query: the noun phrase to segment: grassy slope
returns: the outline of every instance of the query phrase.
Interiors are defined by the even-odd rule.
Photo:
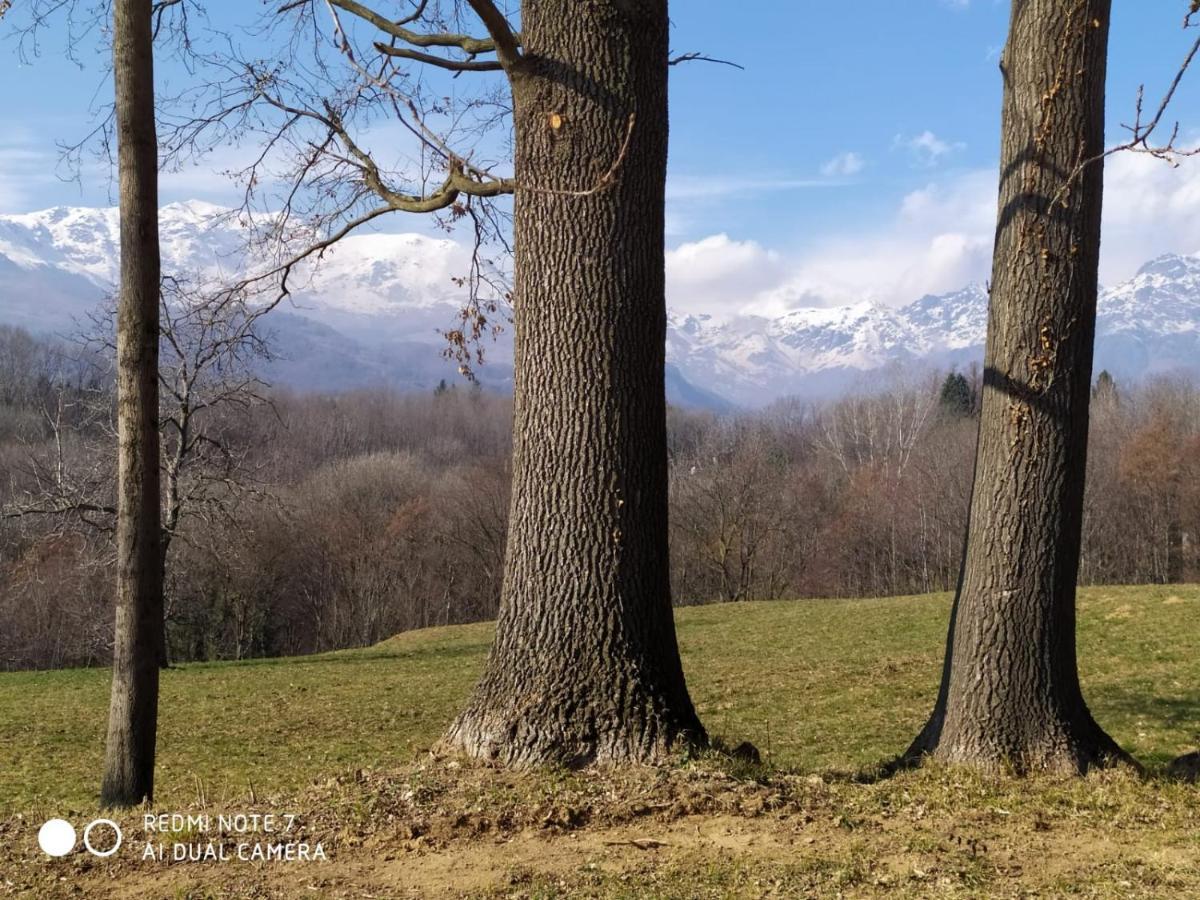
[[[465,697],[483,661],[492,629],[484,624],[406,634],[367,650],[296,659],[181,666],[164,675],[158,801],[165,808],[257,793],[298,790],[317,776],[342,769],[403,764],[435,740]],[[921,724],[935,693],[949,599],[941,596],[858,601],[814,601],[714,606],[679,611],[679,632],[689,684],[708,729],[732,742],[751,740],[776,764],[803,770],[849,769],[879,761],[902,749]],[[1099,720],[1141,760],[1155,766],[1200,743],[1200,657],[1195,651],[1200,611],[1200,587],[1086,589],[1080,600],[1080,657],[1085,689]],[[0,675],[0,814],[91,809],[101,760],[109,677],[107,671],[81,671]]]

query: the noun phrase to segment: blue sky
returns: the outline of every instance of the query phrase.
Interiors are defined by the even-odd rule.
[[[674,0],[672,14],[676,51],[700,51],[740,62],[746,71],[701,62],[675,67],[672,76],[672,148],[668,217],[672,302],[700,312],[729,313],[731,293],[738,293],[737,310],[776,312],[802,305],[825,305],[867,299],[894,304],[986,277],[994,211],[1000,99],[999,60],[1010,4],[994,0],[749,0],[736,8],[716,0]],[[80,52],[84,67],[63,62],[61,37],[46,35],[41,57],[21,65],[10,40],[0,46],[0,79],[10,86],[0,113],[0,212],[19,212],[64,203],[101,206],[111,201],[109,182],[93,169],[83,187],[53,178],[58,143],[85,135],[103,66],[102,49],[85,44]],[[1200,252],[1200,161],[1174,169],[1144,158],[1122,158],[1109,163],[1103,280],[1125,279],[1146,259],[1163,252]],[[1186,0],[1115,0],[1109,86],[1110,140],[1119,140],[1141,82],[1156,102],[1195,35],[1181,29]],[[196,197],[222,203],[236,194],[219,176],[204,168],[164,178],[163,201]],[[1181,91],[1173,111],[1187,134],[1200,134],[1200,69]],[[209,4],[213,22],[245,16],[259,5],[222,0]],[[405,219],[388,227],[422,231],[423,224]],[[178,80],[182,73],[164,68],[163,77]]]

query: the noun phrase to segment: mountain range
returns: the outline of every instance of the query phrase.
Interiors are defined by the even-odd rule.
[[[779,317],[742,315],[720,318],[672,310],[668,321],[666,385],[672,403],[717,409],[761,405],[792,394],[821,400],[864,384],[879,370],[898,365],[944,369],[965,367],[982,359],[989,297],[981,285],[970,285],[950,294],[923,297],[897,309],[866,301],[842,307],[797,309]],[[442,330],[454,327],[463,293],[453,280],[468,270],[468,250],[453,240],[416,234],[364,233],[348,237],[295,281],[289,304],[268,314],[268,329],[276,356],[264,374],[270,380],[302,389],[334,390],[377,384],[424,390],[459,377],[453,364],[442,357]],[[0,323],[18,325],[37,333],[70,334],[83,316],[111,291],[117,276],[119,237],[117,210],[59,207],[27,214],[0,216]],[[1132,279],[1101,292],[1096,365],[1127,381],[1180,370],[1200,373],[1200,256],[1165,255],[1144,265]],[[246,270],[245,234],[236,217],[210,204],[195,201],[164,206],[160,221],[164,272],[230,280]],[[512,387],[511,329],[487,349],[487,360],[477,373],[486,386],[503,391]],[[671,303],[686,307],[686,297],[670,297]]]

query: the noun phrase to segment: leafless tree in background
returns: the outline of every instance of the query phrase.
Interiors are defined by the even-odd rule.
[[[223,441],[238,464],[239,490],[224,494],[220,468],[213,472],[214,501],[192,516],[186,506],[167,560],[167,591],[172,655],[178,661],[299,654],[382,640],[404,629],[495,618],[499,599],[509,495],[511,399],[481,391],[455,389],[406,395],[381,389],[332,394],[267,393],[271,406],[208,407],[195,425]],[[727,597],[713,559],[722,533],[711,505],[729,502],[725,534],[753,533],[753,565],[730,567],[743,598],[759,600],[911,594],[953,589],[960,568],[977,428],[976,418],[931,414],[898,482],[883,477],[888,466],[850,460],[848,470],[824,447],[831,428],[869,400],[887,411],[902,402],[884,393],[821,405],[793,403],[731,418],[673,408],[669,428],[673,594],[679,604],[708,603]],[[1165,583],[1167,546],[1178,547],[1182,583],[1200,578],[1200,484],[1192,461],[1200,457],[1200,392],[1194,382],[1164,378],[1141,384],[1117,382],[1118,403],[1094,402],[1080,578],[1083,584]],[[110,598],[95,588],[112,575],[111,514],[96,517],[95,528],[66,513],[0,519],[0,668],[44,668],[102,663],[111,653]],[[0,332],[0,472],[0,504],[6,512],[38,495],[32,462],[36,457],[44,477],[55,471],[57,439],[53,421],[61,405],[67,473],[101,472],[109,499],[113,488],[111,388],[102,388],[97,366],[12,330]],[[412,575],[384,578],[373,632],[318,630],[300,598],[325,602],[320,622],[346,621],[365,561],[382,573],[400,571],[412,557]],[[379,503],[359,502],[360,491],[339,488],[364,472],[401,485],[406,515],[391,517]],[[340,529],[363,535],[373,554],[369,562],[342,551]],[[1167,509],[1178,515],[1178,538],[1169,546],[1161,515]],[[342,465],[367,456],[377,459],[370,467]],[[173,363],[163,349],[164,378]],[[763,479],[746,487],[747,471]]]
[[[112,690],[101,801],[108,806],[131,806],[153,797],[159,665],[164,657],[163,594],[158,420],[158,320],[161,271],[158,237],[158,179],[159,161],[154,78],[154,40],[170,10],[178,15],[176,35],[185,35],[189,0],[115,0],[88,5],[69,0],[35,0],[23,11],[28,17],[19,30],[19,53],[37,52],[38,36],[58,16],[65,16],[67,53],[72,57],[79,41],[111,24],[113,101],[93,133],[110,159],[115,138],[121,251],[116,339],[116,392],[118,441],[115,544],[117,585]]]
[[[250,461],[246,418],[270,411],[265,385],[256,374],[270,353],[257,328],[263,309],[233,300],[222,291],[206,296],[198,285],[165,279],[160,312],[159,413],[160,444],[156,454],[162,487],[159,547],[166,580],[164,595],[164,654],[179,592],[171,560],[175,540],[198,540],[203,528],[234,521],[248,502],[267,497],[256,471],[260,464]],[[47,442],[22,441],[23,450],[13,462],[14,481],[0,510],[0,518],[42,519],[48,531],[75,545],[91,547],[94,569],[108,572],[115,563],[115,547],[108,546],[116,528],[117,475],[115,461],[118,436],[115,396],[116,308],[106,304],[91,317],[88,330],[74,344],[57,352],[38,401]]]

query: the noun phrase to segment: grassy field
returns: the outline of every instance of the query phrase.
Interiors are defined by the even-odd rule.
[[[192,801],[201,789],[208,798],[298,789],[317,776],[345,768],[405,763],[434,742],[466,696],[482,665],[491,636],[490,624],[408,633],[369,649],[302,658],[178,666],[163,676],[158,800],[167,805]],[[933,596],[868,600],[755,603],[680,609],[679,635],[690,689],[709,731],[730,741],[750,740],[778,765],[805,770],[850,769],[880,761],[902,750],[927,715],[936,691],[949,599]],[[1200,743],[1200,588],[1175,586],[1084,590],[1080,605],[1080,664],[1086,693],[1099,720],[1141,760],[1155,766]],[[87,808],[95,795],[102,754],[109,676],[107,670],[0,674],[0,813],[45,806]]]
[[[889,885],[877,868],[880,850],[857,845],[854,821],[916,802],[953,822],[968,795],[977,795],[970,807],[1028,811],[1033,852],[1054,846],[1036,824],[1064,819],[1092,827],[1087,812],[1096,802],[1116,848],[1130,817],[1167,844],[1145,843],[1141,869],[1098,869],[1093,893],[1120,895],[1160,853],[1199,851],[1196,789],[1159,781],[1057,783],[1039,798],[1020,785],[970,780],[956,773],[902,775],[881,787],[856,785],[846,775],[903,750],[928,713],[936,690],[948,607],[946,596],[874,600],[779,602],[689,608],[678,612],[679,634],[689,685],[708,730],[730,745],[747,739],[763,750],[767,766],[731,793],[751,798],[703,809],[709,823],[728,814],[749,829],[740,804],[828,812],[833,824],[817,837],[826,853],[800,869],[773,856],[778,833],[758,835],[759,852],[731,846],[716,855],[676,833],[671,857],[649,864],[636,846],[627,865],[590,874],[538,862],[506,876],[504,896],[612,895],[713,896],[751,895],[764,885],[784,895]],[[306,796],[340,773],[396,771],[413,764],[438,737],[467,694],[483,662],[492,628],[481,624],[406,634],[369,649],[306,658],[180,666],[164,674],[157,805],[164,809],[229,806],[253,798]],[[1169,587],[1085,589],[1080,601],[1079,654],[1085,692],[1099,721],[1153,773],[1177,754],[1200,746],[1200,587]],[[109,678],[105,670],[0,675],[0,820],[38,821],[49,814],[82,816],[94,810]],[[1155,869],[1159,896],[1174,885],[1200,886],[1168,859],[1166,877]],[[969,893],[973,878],[995,878],[996,866],[972,876],[974,848],[956,885]],[[339,794],[321,802],[334,810],[351,801]],[[567,777],[555,790],[588,791]],[[922,852],[914,837],[894,852]],[[374,784],[370,808],[389,790]],[[447,782],[439,788],[445,798],[460,789]],[[961,834],[932,838],[953,843]],[[724,795],[707,786],[704,797]],[[922,894],[920,877],[909,887]]]

